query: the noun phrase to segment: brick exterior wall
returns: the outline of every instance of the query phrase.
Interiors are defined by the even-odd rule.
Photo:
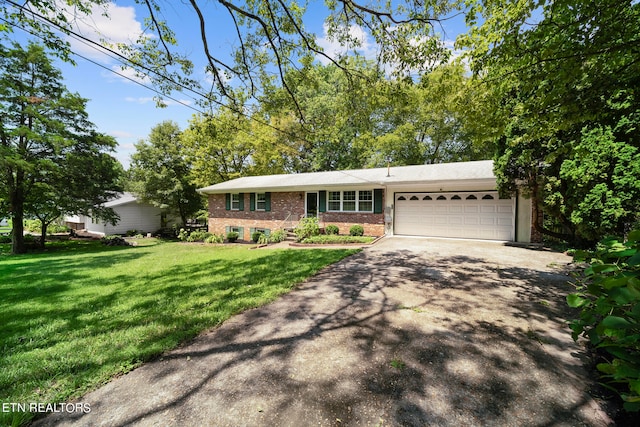
[[[290,212],[291,214],[292,225],[296,225],[298,221],[305,213],[305,192],[271,192],[271,211],[250,211],[250,193],[243,193],[244,210],[226,210],[225,194],[214,194],[208,196],[208,210],[209,214],[208,225],[209,232],[217,234],[225,234],[228,227],[243,227],[243,235],[238,238],[247,241],[251,239],[250,228],[260,228],[275,230],[289,226],[290,222],[284,223]],[[365,235],[380,236],[384,234],[384,214],[348,212],[319,212],[320,227],[330,224],[338,225],[341,234],[348,234],[351,226],[358,223],[363,226]]]

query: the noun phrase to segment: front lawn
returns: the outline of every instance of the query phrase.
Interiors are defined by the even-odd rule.
[[[352,250],[250,250],[246,247],[201,245],[143,239],[137,247],[105,247],[96,242],[63,242],[52,244],[46,252],[15,256],[8,256],[8,245],[0,245],[0,400],[0,404],[22,402],[59,403],[81,395],[114,377],[131,369],[207,329],[219,324],[234,314],[266,303],[291,290],[293,286],[328,265],[356,252]],[[9,424],[25,414],[1,413],[0,425]]]

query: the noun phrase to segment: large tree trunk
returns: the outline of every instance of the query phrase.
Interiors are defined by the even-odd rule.
[[[26,248],[24,240],[24,217],[23,208],[21,204],[17,206],[12,206],[12,222],[13,226],[12,231],[12,254],[21,254],[26,252]]]

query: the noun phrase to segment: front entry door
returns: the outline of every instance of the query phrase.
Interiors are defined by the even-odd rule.
[[[306,216],[309,217],[316,217],[318,212],[318,193],[313,192],[310,192],[306,193]]]

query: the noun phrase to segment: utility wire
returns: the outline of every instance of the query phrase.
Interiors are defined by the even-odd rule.
[[[76,52],[71,52],[76,56],[83,59],[88,62],[113,73],[124,79],[143,87],[146,89],[154,92],[181,105],[191,109],[199,113],[204,114],[204,112],[186,103],[163,93],[156,89],[141,82],[104,65],[85,56]],[[6,23],[22,30],[29,34],[42,40],[45,40],[42,36],[23,27],[10,22],[0,16],[0,20]]]
[[[299,136],[277,127],[267,122],[263,121],[245,113],[242,109],[237,109],[214,99],[210,98],[207,94],[200,92],[150,68],[134,61],[129,58],[70,29],[64,28],[59,24],[36,12],[27,8],[11,0],[2,0],[23,12],[31,14],[37,19],[55,28],[65,34],[72,36],[86,44],[91,45],[96,50],[114,59],[114,56],[125,65],[130,64],[155,75],[164,80],[176,86],[193,93],[223,108],[227,108],[231,111],[257,123],[270,128],[282,134],[295,139],[301,139]],[[173,100],[174,99],[164,94],[158,90],[147,86],[135,80],[120,74],[99,64],[95,64],[136,83],[154,92]],[[26,29],[3,19],[2,20],[10,25],[16,26],[26,32],[42,39],[42,37]],[[73,51],[73,54],[94,63],[96,63]],[[187,105],[188,107],[197,111],[203,114],[205,113],[191,106]],[[187,104],[175,100],[183,105]],[[304,142],[310,142],[305,139],[302,139]],[[255,136],[248,133],[249,136]]]

